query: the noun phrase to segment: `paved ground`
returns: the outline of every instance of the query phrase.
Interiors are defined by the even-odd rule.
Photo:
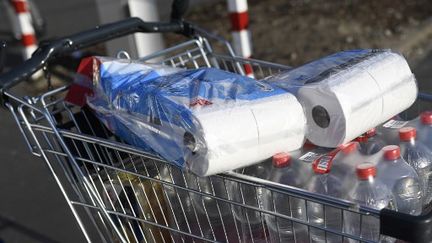
[[[31,155],[25,145],[21,136],[11,116],[4,111],[0,111],[0,122],[1,126],[0,133],[0,147],[0,156],[1,160],[0,165],[0,242],[8,243],[21,242],[84,242],[81,234],[61,194],[52,177],[48,174],[48,170],[42,160],[38,159]]]
[[[70,211],[53,178],[49,173],[44,161],[35,157],[30,154],[14,121],[9,113],[1,108],[0,116],[0,243],[19,243],[23,242],[34,243],[66,242],[75,243],[85,241]],[[61,36],[92,27],[96,24],[97,16],[92,11],[94,4],[90,1],[86,0],[66,1],[60,5],[54,0],[37,1],[41,10],[47,17],[49,23],[47,36]],[[9,65],[13,65],[20,61],[19,53],[15,48],[10,48],[7,57]],[[9,32],[7,21],[0,21],[0,38],[8,38]],[[0,20],[4,20],[4,13],[0,7]]]

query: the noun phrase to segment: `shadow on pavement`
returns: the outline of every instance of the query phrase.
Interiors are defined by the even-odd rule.
[[[32,242],[56,243],[60,242],[55,240],[54,240],[29,228],[1,215],[0,216],[0,235],[2,231],[6,230],[10,230],[16,232],[17,234],[24,235],[28,238],[32,240]],[[7,243],[7,242],[3,240],[0,236],[0,243]]]

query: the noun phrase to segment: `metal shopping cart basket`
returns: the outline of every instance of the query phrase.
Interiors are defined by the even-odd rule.
[[[34,97],[22,97],[15,95],[14,86],[42,68],[49,78],[50,61],[72,51],[136,32],[176,32],[192,37],[188,41],[153,54],[142,59],[178,67],[196,68],[201,67],[215,67],[245,75],[245,69],[252,70],[255,78],[261,78],[290,68],[286,66],[250,59],[245,59],[234,56],[230,46],[225,42],[226,54],[217,54],[210,43],[216,39],[204,34],[197,28],[185,22],[159,23],[146,23],[136,17],[53,41],[40,47],[33,57],[22,65],[0,76],[2,104],[11,112],[31,152],[36,156],[43,158],[64,196],[87,241],[101,242],[271,242],[265,217],[273,217],[277,223],[281,234],[288,229],[293,233],[292,242],[310,242],[311,238],[297,238],[296,230],[309,237],[312,232],[320,232],[322,241],[378,242],[387,239],[383,235],[414,242],[423,242],[432,240],[432,212],[419,216],[412,216],[385,209],[380,211],[356,205],[349,202],[311,193],[306,191],[234,172],[229,172],[205,178],[200,178],[182,171],[156,156],[144,152],[123,142],[108,131],[93,115],[90,109],[77,107],[64,102],[63,98],[68,90],[68,85]],[[264,194],[286,198],[287,208],[294,203],[315,203],[324,207],[324,223],[318,225],[308,220],[307,209],[305,217],[297,217],[292,213],[283,214],[276,210],[264,210],[260,196]],[[359,227],[355,232],[344,232],[343,225],[346,212],[358,217]],[[333,228],[326,225],[326,211],[331,212],[340,211],[340,227]],[[376,235],[365,235],[361,226],[375,220],[380,225]],[[432,101],[429,95],[421,94],[419,98],[428,101]]]

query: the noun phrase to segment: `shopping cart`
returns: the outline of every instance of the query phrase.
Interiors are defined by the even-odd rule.
[[[38,96],[28,97],[17,96],[14,87],[38,70],[44,69],[46,79],[50,79],[49,66],[51,61],[75,50],[137,32],[175,32],[191,37],[188,41],[142,58],[146,61],[187,68],[214,67],[245,75],[245,69],[251,69],[255,78],[259,79],[286,70],[290,67],[252,59],[245,59],[234,56],[230,45],[222,39],[211,35],[192,25],[181,21],[166,23],[147,23],[135,17],[53,41],[39,48],[32,58],[20,66],[0,75],[2,104],[11,112],[32,154],[43,158],[63,195],[86,239],[95,242],[262,242],[270,242],[269,231],[265,218],[273,218],[281,226],[304,232],[321,232],[324,241],[337,236],[341,241],[379,242],[385,235],[413,242],[429,242],[432,238],[432,212],[419,216],[412,216],[385,209],[379,211],[344,201],[242,174],[241,170],[200,178],[183,171],[160,158],[127,144],[108,131],[93,115],[88,107],[81,108],[63,101],[69,86],[51,90]],[[307,210],[304,217],[296,217],[294,213],[284,214],[279,211],[264,209],[262,202],[262,194],[273,197],[285,197],[287,206],[294,202],[306,205],[313,202],[328,210],[340,211],[340,228],[328,227],[324,224],[315,224],[309,220]],[[352,214],[358,218],[359,228],[354,232],[345,232],[343,226],[345,214]],[[377,235],[366,235],[362,230],[362,222],[370,222],[376,220],[380,225]],[[214,43],[222,43],[226,54],[213,51]],[[432,96],[422,93],[418,98],[432,102]],[[311,239],[295,238],[295,242],[306,242]],[[324,213],[324,222],[329,216]]]

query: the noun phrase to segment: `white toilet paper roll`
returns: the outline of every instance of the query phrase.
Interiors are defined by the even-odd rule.
[[[300,148],[304,140],[305,126],[305,118],[300,104],[292,94],[286,94],[250,101],[227,108],[215,110],[207,109],[202,109],[194,114],[200,125],[199,130],[185,135],[194,145],[192,146],[186,142],[185,146],[187,166],[196,174],[200,176],[206,176],[254,164],[270,157],[276,153],[291,151]]]
[[[404,57],[396,53],[390,52],[385,52],[375,57],[375,63],[367,67],[367,70],[377,82],[383,92],[383,112],[382,117],[392,117],[409,107],[415,100],[417,96],[418,90],[416,82],[407,62]],[[375,65],[379,66],[374,67]]]
[[[412,77],[412,73],[407,62],[404,57],[396,53],[392,52],[383,52],[377,55],[368,62],[367,63],[366,69],[376,80],[380,80],[379,84],[382,90],[387,90],[394,85],[395,82],[401,81],[408,77]],[[393,80],[389,81],[385,82],[385,80]]]
[[[387,92],[383,95],[383,106],[384,108],[381,116],[383,120],[379,123],[383,123],[390,119],[396,115],[407,109],[413,104],[417,97],[418,93],[418,87],[415,78],[412,74],[411,76],[405,78],[405,80],[389,88]]]
[[[259,148],[260,154],[265,155],[267,158],[279,152],[287,152],[295,150],[299,148],[303,145],[305,134],[305,128],[306,120],[302,107],[295,96],[289,93],[270,98],[269,98],[264,102],[260,102],[252,106],[252,111],[256,120],[259,132]]]
[[[308,123],[307,138],[314,144],[325,147],[334,147],[352,140],[363,133],[394,116],[410,106],[415,100],[417,93],[416,82],[406,62],[403,57],[393,53],[384,52],[384,54],[378,53],[371,57],[316,83],[299,88],[298,98],[303,105]]]
[[[194,173],[200,176],[211,174],[215,171],[228,170],[236,163],[245,163],[245,160],[252,160],[258,156],[258,130],[252,113],[249,107],[245,106],[235,106],[230,108],[221,110],[202,110],[198,113],[194,114],[199,123],[199,130],[189,133],[189,136],[193,137],[191,146],[186,143],[185,157],[187,165]],[[190,152],[191,147],[193,152]]]
[[[382,98],[370,99],[370,96],[379,97],[379,90],[374,80],[365,72],[354,75],[347,73],[343,74],[332,80],[336,85],[326,84],[323,86],[314,85],[314,87],[310,86],[306,86],[299,90],[298,97],[302,104],[306,115],[308,129],[305,136],[314,144],[325,147],[335,147],[349,141],[368,130],[369,125],[366,121],[375,119],[381,113],[382,103]],[[370,90],[367,94],[362,95],[361,91]],[[343,82],[348,79],[352,82]]]

